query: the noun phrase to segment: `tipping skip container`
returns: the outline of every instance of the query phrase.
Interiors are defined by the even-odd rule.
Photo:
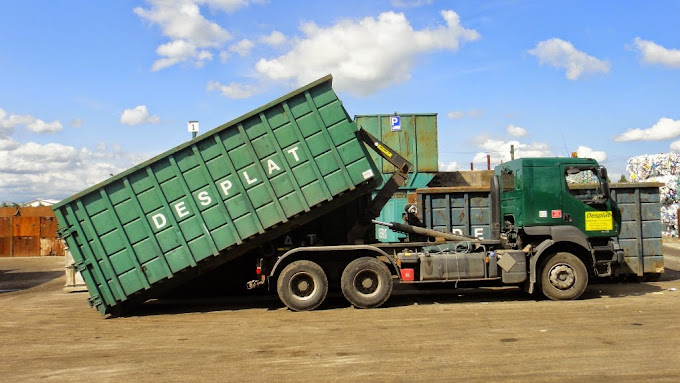
[[[70,247],[76,267],[81,273],[90,293],[90,304],[103,313],[118,314],[128,308],[224,263],[370,192],[380,184],[381,178],[367,150],[357,137],[357,129],[332,88],[332,79],[329,75],[210,131],[192,140],[54,205],[61,235]]]

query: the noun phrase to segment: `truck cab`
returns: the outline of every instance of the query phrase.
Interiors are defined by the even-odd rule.
[[[598,164],[596,160],[587,158],[522,158],[499,165],[495,169],[491,187],[492,193],[497,194],[497,205],[492,210],[497,226],[494,234],[506,248],[517,249],[532,247],[531,267],[535,270],[541,270],[540,264],[548,259],[548,255],[567,253],[579,258],[586,267],[590,276],[610,276],[612,269],[612,264],[618,262],[622,256],[616,237],[620,233],[621,219],[618,207],[610,195],[606,169]],[[537,282],[536,273],[532,272],[533,283]]]

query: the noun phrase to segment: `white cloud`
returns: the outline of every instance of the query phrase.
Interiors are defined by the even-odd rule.
[[[208,5],[210,8],[215,9],[221,10],[228,13],[231,13],[241,8],[245,7],[251,3],[262,3],[262,1],[236,0],[197,0],[196,3]]]
[[[447,117],[451,119],[460,119],[466,117],[475,118],[479,117],[483,115],[483,110],[473,109],[466,112],[467,111],[454,111],[447,113]]]
[[[613,139],[618,142],[633,141],[656,141],[674,138],[680,136],[680,120],[675,120],[668,118],[660,118],[656,124],[649,128],[645,129],[630,129],[621,135]]]
[[[235,52],[241,56],[247,56],[250,52],[250,50],[254,47],[254,43],[247,39],[243,39],[237,43],[230,46],[228,50]]]
[[[39,119],[35,119],[35,120],[31,122],[26,125],[29,131],[36,133],[55,133],[63,129],[62,124],[58,121],[54,121],[49,123],[43,122],[45,121]]]
[[[469,111],[468,112],[468,116],[474,118],[481,117],[485,111],[477,109],[473,109]]]
[[[529,50],[528,53],[535,56],[539,59],[540,64],[547,64],[553,67],[566,69],[566,77],[571,80],[575,80],[585,73],[608,73],[610,69],[610,65],[607,61],[603,61],[596,58],[576,49],[570,42],[556,38],[552,38],[547,40],[539,42],[534,49]]]
[[[0,151],[8,151],[13,150],[19,147],[19,143],[10,138],[4,138],[0,137]]]
[[[478,148],[484,151],[476,154],[473,160],[474,163],[486,163],[487,154],[491,155],[491,160],[492,164],[499,164],[501,161],[506,162],[511,160],[510,150],[512,145],[514,145],[515,158],[536,157],[548,157],[553,156],[552,151],[547,143],[539,142],[535,142],[528,144],[521,143],[516,140],[512,140],[508,141],[493,139],[485,137],[479,137],[476,139]]]
[[[260,37],[260,41],[268,45],[275,46],[281,45],[285,43],[287,39],[285,35],[282,32],[275,30],[268,35]]]
[[[234,99],[238,99],[247,98],[253,95],[258,93],[258,89],[256,86],[244,84],[235,83],[231,83],[228,85],[224,85],[216,81],[211,81],[207,84],[206,89],[208,91],[219,91],[223,96]]]
[[[508,125],[506,129],[508,133],[509,134],[514,137],[522,137],[527,135],[528,134],[527,130],[518,126],[510,125]]]
[[[205,18],[201,13],[200,5],[206,5],[212,9],[231,12],[248,5],[251,1],[240,0],[147,0],[150,8],[135,7],[133,12],[143,19],[160,27],[162,35],[171,40],[157,47],[156,52],[160,57],[151,67],[154,72],[181,62],[192,62],[197,66],[202,66],[205,62],[213,58],[213,50],[221,47],[232,38],[231,34],[216,23]]]
[[[671,143],[670,148],[673,152],[680,153],[680,140],[679,140]]]
[[[164,56],[163,58],[156,60],[152,66],[152,71],[157,71],[180,62],[186,61],[192,57],[194,60],[194,65],[198,67],[202,66],[206,60],[212,60],[212,53],[206,50],[198,50],[196,46],[193,44],[183,40],[176,40],[165,44],[161,45],[156,49],[156,53],[160,56]]]
[[[404,8],[417,7],[432,4],[434,0],[391,0],[390,2],[392,6],[400,8]]]
[[[0,140],[0,189],[0,193],[7,202],[19,202],[37,197],[60,199],[80,191],[130,167],[139,162],[143,158],[115,150],[103,151],[92,151],[86,148],[80,149],[71,146],[55,143],[41,144],[30,142],[23,144],[19,144],[11,140]]]
[[[476,40],[481,36],[474,30],[461,27],[459,16],[453,11],[442,11],[441,15],[446,25],[414,31],[403,13],[387,12],[380,14],[377,18],[367,17],[360,20],[342,20],[326,29],[313,23],[302,24],[301,29],[305,36],[298,39],[290,51],[279,57],[270,60],[262,59],[256,64],[256,71],[272,80],[292,80],[300,86],[329,73],[334,74],[336,90],[347,90],[356,94],[366,95],[384,88],[390,85],[407,81],[416,63],[424,54],[440,51],[456,51],[463,42]]]
[[[602,151],[596,151],[586,146],[579,146],[576,151],[579,157],[584,158],[592,158],[596,160],[601,163],[607,160],[607,156],[606,152]]]
[[[225,63],[230,57],[231,56],[229,52],[227,51],[220,51],[219,53],[220,61],[221,63]]]
[[[451,162],[447,163],[439,162],[439,170],[442,171],[452,171],[461,170],[461,169],[460,165],[456,162]]]
[[[680,68],[680,49],[668,49],[651,41],[645,40],[637,37],[633,40],[634,48],[641,53],[643,63],[658,64],[673,68]]]
[[[120,123],[131,126],[142,124],[155,124],[161,121],[158,116],[151,115],[145,105],[140,105],[136,107],[131,109],[125,109],[121,115],[120,119]]]
[[[34,133],[55,133],[63,129],[62,123],[57,120],[48,123],[30,115],[24,115],[8,114],[2,109],[0,109],[0,137],[11,135],[16,127],[23,127]]]

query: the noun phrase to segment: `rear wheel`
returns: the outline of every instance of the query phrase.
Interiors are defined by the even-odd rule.
[[[393,286],[392,274],[384,263],[372,257],[363,257],[353,261],[347,265],[342,274],[341,281],[341,286],[343,294],[348,301],[357,308],[372,308],[380,306],[387,301],[391,294]]]
[[[328,291],[328,284],[327,277],[323,269],[317,264],[311,261],[304,260],[300,260],[291,263],[282,270],[277,282],[277,289],[279,297],[284,304],[293,311],[305,311],[312,310],[319,306],[324,300]]]
[[[554,300],[568,300],[575,299],[581,296],[587,287],[588,281],[588,274],[585,266],[581,260],[573,254],[566,252],[558,252],[547,259],[542,268],[540,282],[542,293],[548,298]]]

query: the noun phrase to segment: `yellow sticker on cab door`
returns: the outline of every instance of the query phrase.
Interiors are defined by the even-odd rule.
[[[589,211],[585,213],[585,231],[608,231],[613,230],[613,217],[611,211]]]

